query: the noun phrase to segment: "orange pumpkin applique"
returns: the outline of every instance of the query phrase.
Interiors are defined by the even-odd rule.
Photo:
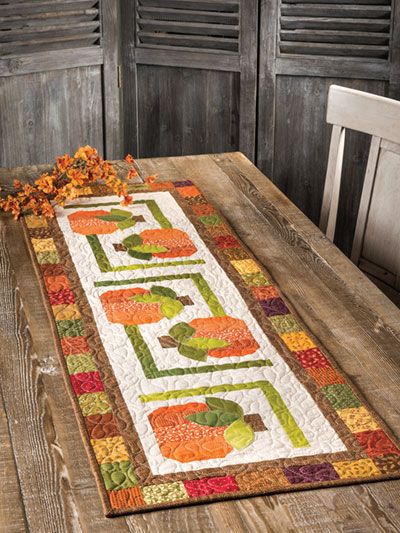
[[[154,257],[163,258],[172,258],[189,256],[195,253],[197,250],[187,234],[182,230],[171,228],[162,228],[158,229],[145,230],[138,234],[131,235],[123,240],[122,244],[126,247],[129,255],[138,259],[149,260]]]
[[[169,331],[169,335],[176,341],[179,353],[189,358],[200,361],[205,361],[208,356],[218,358],[237,356],[242,356],[251,354],[258,350],[260,346],[253,337],[245,322],[243,320],[227,316],[217,317],[197,318],[187,323],[181,322],[172,327]]]
[[[113,323],[118,323],[127,326],[158,322],[164,318],[172,318],[181,312],[183,308],[183,304],[178,300],[175,292],[164,287],[153,286],[150,290],[139,288],[112,290],[106,292],[100,295],[100,299],[109,321]]]
[[[110,212],[104,210],[82,211],[77,211],[68,216],[71,227],[74,232],[84,235],[88,235],[111,234],[118,230],[125,230],[135,225],[136,221],[131,212],[129,211],[118,209],[111,209]]]
[[[216,458],[223,458],[234,449],[227,442],[224,437],[224,433],[227,426],[213,427],[199,425],[196,423],[187,419],[185,415],[192,415],[204,411],[208,411],[207,404],[192,402],[185,405],[162,407],[157,409],[149,415],[149,419],[155,434],[161,452],[164,457],[176,460],[183,463]]]

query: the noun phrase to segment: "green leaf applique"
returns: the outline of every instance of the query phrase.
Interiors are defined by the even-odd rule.
[[[184,306],[180,301],[171,299],[172,298],[166,298],[164,299],[163,299],[161,305],[160,310],[164,317],[171,319],[175,317],[177,315],[183,310]]]
[[[206,361],[207,357],[207,351],[187,346],[184,344],[179,344],[178,348],[178,352],[182,355],[190,359],[192,359],[198,361]]]
[[[132,249],[130,249],[129,251],[128,249],[128,254],[132,257],[138,259],[144,260],[148,260],[152,259],[152,254],[150,253],[145,253],[136,251]]]
[[[138,235],[136,233],[125,238],[122,242],[122,244],[128,248],[130,248],[136,246],[141,245],[143,242],[142,238]]]
[[[185,418],[200,425],[205,426],[215,427],[228,426],[237,420],[237,416],[233,414],[222,411],[202,411],[186,416]]]
[[[208,350],[229,346],[229,342],[214,338],[200,337],[194,337],[196,338],[191,338],[183,342],[188,346]]]
[[[184,322],[181,322],[176,324],[168,331],[169,335],[175,340],[179,342],[183,342],[190,338],[195,332],[196,330]]]
[[[153,294],[156,294],[174,299],[176,299],[177,295],[175,291],[167,287],[159,286],[155,286],[155,285],[150,288],[150,292]]]
[[[210,410],[215,411],[213,410],[220,411],[220,410],[237,415],[237,417],[242,417],[244,413],[243,414],[243,410],[239,404],[233,401],[229,400],[222,399],[215,397],[206,397],[205,400],[206,404]]]
[[[254,433],[251,427],[245,422],[241,419],[237,419],[225,430],[224,435],[226,441],[235,449],[239,451],[249,446],[254,440]]]
[[[150,254],[166,252],[169,250],[165,247],[160,245],[148,244],[141,244],[130,248],[130,250],[135,251],[142,253],[150,253]]]
[[[149,294],[141,294],[130,297],[134,301],[142,303],[160,303],[160,310],[162,314],[165,318],[171,319],[181,312],[184,307],[180,301],[167,297],[156,294],[147,293]]]
[[[132,213],[129,211],[124,210],[120,209],[113,208],[110,210],[110,214],[113,215],[122,217],[126,219],[128,219],[132,217]]]
[[[126,217],[119,215],[114,215],[110,214],[108,215],[101,215],[94,218],[96,218],[105,221],[116,222],[120,222],[126,220]]]
[[[127,229],[136,225],[136,221],[132,219],[127,219],[116,223],[119,230],[123,231],[123,230]]]

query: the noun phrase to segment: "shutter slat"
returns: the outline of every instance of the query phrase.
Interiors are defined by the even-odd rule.
[[[158,34],[143,32],[139,32],[139,37],[141,42],[150,44],[154,44],[159,46],[163,45],[179,47],[194,48],[199,48],[211,50],[217,50],[237,51],[237,40],[228,38],[219,38],[206,36],[182,35],[172,35]]]
[[[14,0],[0,3],[0,56],[14,55],[47,51],[67,49],[81,47],[100,46],[101,32],[99,16],[99,2],[94,0],[55,0],[51,1],[33,0]]]
[[[148,7],[139,6],[137,11],[141,18],[145,19],[148,18],[154,20],[166,20],[177,21],[177,20],[190,22],[191,21],[221,24],[236,24],[238,20],[238,16],[237,13],[228,12],[206,11],[201,11],[191,10]]]
[[[296,42],[286,42],[281,44],[281,51],[293,54],[322,55],[352,57],[359,57],[382,58],[387,57],[389,46],[374,46],[343,44]]]
[[[239,15],[239,4],[237,0],[136,0],[137,30],[137,47],[149,47],[197,49],[209,52],[222,52],[239,53],[240,24]]]
[[[347,4],[356,6],[361,5],[359,6],[372,5],[386,5],[391,6],[391,0],[334,0],[336,1],[330,0],[307,0],[305,3],[305,0],[284,0],[286,4],[305,4],[303,3],[312,4],[336,4],[334,5],[341,4],[339,5]]]
[[[183,9],[192,9],[202,11],[204,10],[213,11],[239,12],[239,0],[140,0],[138,5],[149,7],[161,7]]]
[[[283,0],[280,11],[279,49],[281,56],[292,55],[310,56],[314,55],[331,57],[335,56],[347,58],[363,58],[388,60],[391,25],[391,0],[335,0]]]
[[[389,41],[389,35],[377,32],[336,31],[326,30],[281,30],[281,37],[282,41],[295,41],[306,42],[329,43],[357,44],[386,45]]]
[[[238,37],[239,26],[229,25],[208,24],[196,23],[183,23],[168,21],[154,21],[146,19],[140,19],[138,22],[139,27],[147,32],[151,31],[160,32],[183,34],[208,35],[211,36],[224,35]]]

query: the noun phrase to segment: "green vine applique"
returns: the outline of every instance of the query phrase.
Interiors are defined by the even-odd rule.
[[[233,448],[238,451],[248,447],[254,440],[255,436],[252,427],[245,421],[243,410],[239,404],[230,400],[226,400],[212,397],[207,397],[205,401],[209,411],[202,411],[192,414],[186,416],[187,419],[201,426],[216,427],[227,426],[224,432],[224,437],[227,443]]]

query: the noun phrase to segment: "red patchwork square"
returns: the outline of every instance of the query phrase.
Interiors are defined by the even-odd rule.
[[[214,494],[220,494],[230,492],[235,492],[239,490],[236,480],[233,476],[225,476],[221,477],[204,478],[197,480],[183,480],[187,492],[190,497],[197,497]]]
[[[384,432],[383,430],[379,429],[377,430],[371,430],[358,433],[354,433],[354,435],[357,439],[361,446],[368,455],[368,456],[373,457],[382,456],[390,454],[395,454],[400,455],[400,451]]]
[[[319,348],[310,348],[310,349],[294,352],[296,356],[299,360],[301,364],[304,368],[318,368],[331,367],[331,366],[328,360]]]
[[[48,294],[49,300],[51,305],[68,304],[74,303],[75,301],[74,295],[70,289],[64,289],[54,292],[48,292]]]
[[[76,394],[79,395],[96,392],[100,392],[104,390],[103,384],[100,377],[99,373],[96,371],[92,372],[78,373],[70,376],[70,380],[73,388]]]
[[[240,243],[238,242],[236,238],[231,235],[223,235],[225,236],[221,236],[214,238],[214,240],[215,244],[220,248],[224,249],[231,248],[238,248],[240,247]]]

